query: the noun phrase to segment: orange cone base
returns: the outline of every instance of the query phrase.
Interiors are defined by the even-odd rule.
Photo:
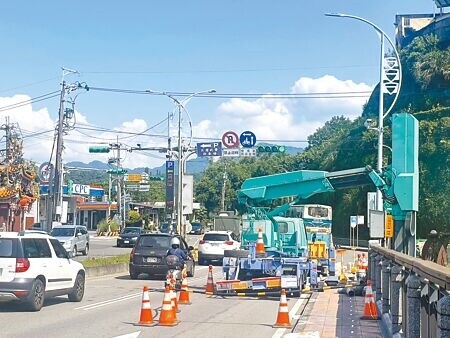
[[[365,305],[364,311],[364,315],[360,317],[360,319],[365,320],[379,320],[379,317],[377,313],[376,305],[373,303],[369,303]]]
[[[192,303],[188,300],[184,300],[180,299],[178,302],[178,304],[185,305],[191,305]]]
[[[179,324],[179,322],[177,319],[175,322],[168,324],[170,323],[162,323],[164,324],[158,323],[157,326],[175,326]]]
[[[292,326],[289,319],[289,315],[288,313],[284,313],[287,315],[284,315],[282,314],[277,317],[277,322],[272,326],[275,328],[292,328]]]
[[[152,327],[158,325],[158,323],[156,322],[149,323],[143,322],[142,323],[140,322],[133,325],[135,326],[139,326]]]
[[[271,327],[276,328],[292,328],[292,325],[290,324],[275,324]]]

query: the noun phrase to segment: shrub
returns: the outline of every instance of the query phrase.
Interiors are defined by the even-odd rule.
[[[114,221],[109,221],[108,223],[107,219],[102,219],[97,225],[97,234],[101,233],[99,232],[117,231],[119,230],[119,226],[118,222]]]

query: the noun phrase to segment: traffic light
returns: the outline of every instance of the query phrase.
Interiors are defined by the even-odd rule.
[[[107,173],[110,174],[123,175],[127,173],[127,170],[125,169],[114,169],[112,170],[108,170]]]
[[[90,146],[89,149],[89,153],[109,153],[110,151],[110,150],[109,146]]]
[[[286,150],[285,146],[273,145],[259,145],[257,149],[259,154],[264,154],[264,153],[268,154],[275,153],[284,153]]]

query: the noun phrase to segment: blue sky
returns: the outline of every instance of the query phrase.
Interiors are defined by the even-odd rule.
[[[66,76],[66,82],[86,82],[89,86],[126,89],[193,92],[214,88],[219,93],[243,94],[332,92],[345,91],[369,92],[377,82],[379,69],[379,38],[371,27],[355,20],[324,17],[325,12],[340,12],[361,16],[377,24],[393,39],[395,14],[432,13],[435,8],[432,0],[331,1],[258,1],[7,1],[0,4],[0,107],[58,90],[62,66],[77,70],[81,74]],[[229,129],[239,133],[246,130],[254,130],[258,139],[277,141],[302,141],[332,116],[342,114],[353,118],[359,115],[366,98],[333,100],[305,99],[300,100],[201,98],[192,99],[186,107],[192,120],[194,137],[208,139],[218,138]],[[77,125],[139,132],[159,123],[173,110],[173,103],[166,97],[109,93],[90,91],[79,95],[76,101]],[[57,97],[13,110],[0,111],[1,122],[7,116],[20,124],[24,134],[51,129],[57,117],[58,101]],[[118,134],[74,129],[67,137],[64,161],[106,159],[106,155],[87,154],[88,143],[109,142]],[[51,150],[52,132],[34,137],[25,137],[25,156],[39,162],[45,161]],[[128,154],[124,164],[131,166],[158,165],[165,159],[160,153],[135,153]],[[128,145],[161,146],[167,142],[161,137],[132,137],[119,133],[120,141]],[[147,133],[167,135],[166,121]],[[178,121],[172,120],[172,130]],[[184,124],[183,134],[189,128]]]

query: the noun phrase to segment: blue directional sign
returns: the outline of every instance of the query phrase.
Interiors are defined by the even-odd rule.
[[[250,131],[244,131],[240,136],[240,141],[241,145],[245,148],[249,148],[253,147],[256,143],[256,137],[254,133]]]
[[[209,143],[197,143],[197,156],[201,157],[212,156],[222,156],[222,143],[220,142],[213,142]]]

